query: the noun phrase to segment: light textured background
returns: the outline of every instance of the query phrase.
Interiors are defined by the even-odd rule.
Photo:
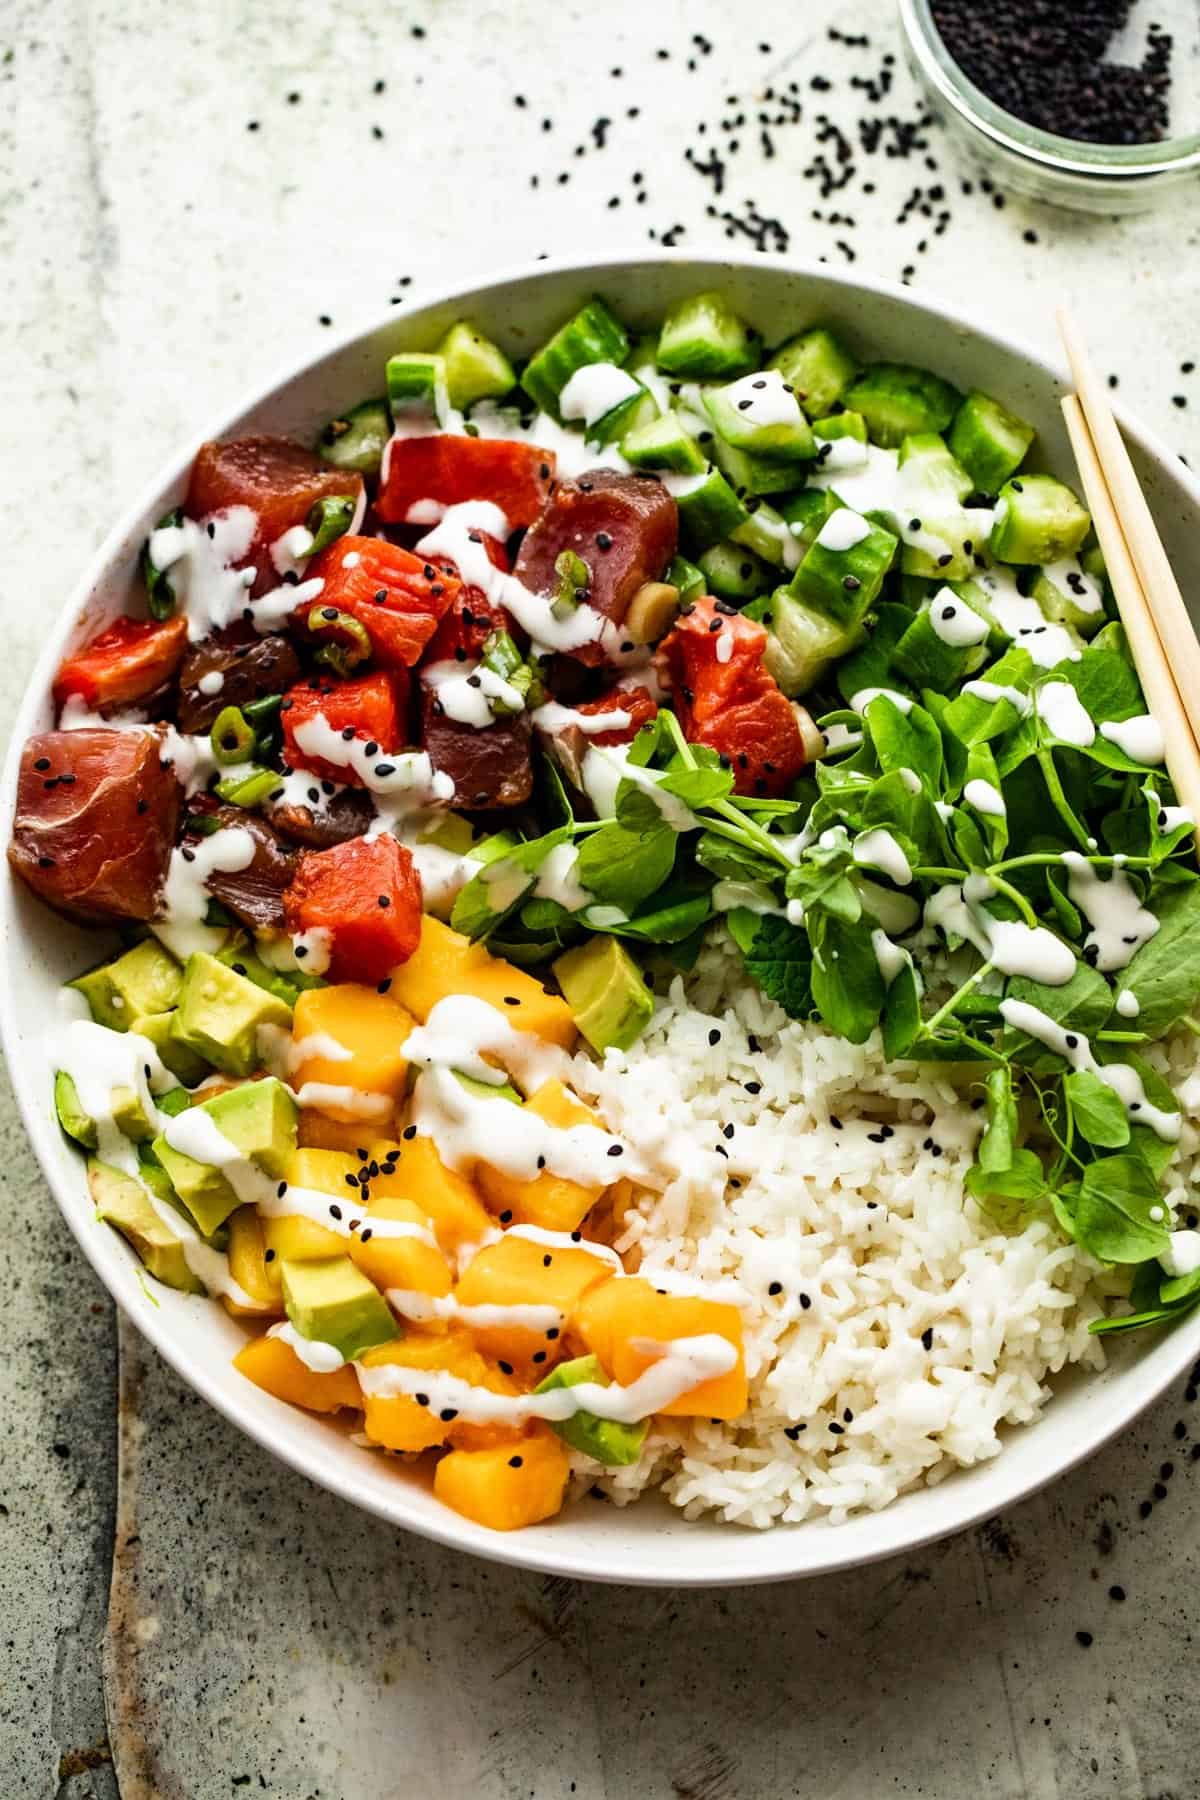
[[[210,1800],[244,1791],[293,1800],[391,1800],[435,1790],[447,1800],[673,1800],[979,1795],[1182,1800],[1200,1793],[1200,1717],[1195,1706],[1200,1415],[1181,1391],[1090,1465],[1008,1517],[912,1559],[805,1585],[709,1596],[586,1588],[464,1561],[367,1520],[271,1463],[213,1415],[125,1330],[118,1392],[117,1322],[54,1211],[7,1095],[0,1102],[0,1795],[139,1800]],[[5,0],[0,13],[0,338],[5,354],[1,694],[8,717],[54,612],[112,514],[172,446],[290,357],[397,298],[524,257],[635,244],[676,228],[685,246],[725,243],[710,184],[683,155],[737,138],[719,208],[740,222],[777,214],[795,252],[845,260],[841,237],[870,271],[913,279],[1049,346],[1054,299],[1070,298],[1126,399],[1182,451],[1200,451],[1200,384],[1179,371],[1198,351],[1195,191],[1127,223],[1087,220],[961,192],[962,170],[936,131],[915,158],[857,157],[853,183],[826,202],[803,173],[818,152],[819,111],[852,122],[865,98],[848,84],[899,51],[889,1],[764,0],[752,13],[712,0],[556,7],[449,0],[219,0],[189,8],[158,0]],[[805,119],[759,140],[760,89],[795,80]],[[916,102],[897,55],[894,92],[878,110],[912,120]],[[828,24],[872,34],[870,51],[828,45]],[[108,1641],[104,1628],[115,1532],[115,1583]]]

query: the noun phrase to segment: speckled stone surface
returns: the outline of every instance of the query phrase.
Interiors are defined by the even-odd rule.
[[[1200,1412],[1182,1390],[1160,1403],[1119,1443],[1011,1516],[912,1558],[821,1582],[714,1595],[601,1589],[503,1571],[397,1535],[284,1472],[213,1415],[124,1327],[118,1399],[117,1321],[49,1201],[7,1091],[0,1103],[0,1317],[0,1795],[33,1800],[211,1800],[245,1791],[291,1800],[387,1800],[435,1790],[447,1800],[762,1800],[903,1795],[1135,1800],[1200,1794],[1196,1675]],[[751,241],[860,266],[963,301],[1049,346],[1054,300],[1071,301],[1124,396],[1181,451],[1200,452],[1200,383],[1179,372],[1197,354],[1195,193],[1120,224],[993,201],[934,131],[914,156],[863,155],[855,121],[862,112],[916,118],[888,0],[819,7],[766,0],[745,18],[717,0],[595,7],[308,0],[181,9],[143,0],[46,0],[6,11],[0,41],[0,331],[6,374],[3,706],[10,715],[50,618],[110,517],[172,446],[288,358],[321,347],[324,316],[338,330],[453,278],[535,256],[674,239],[686,247]],[[850,130],[853,172],[846,187],[822,199],[813,160],[842,168],[821,113]],[[889,53],[895,89],[876,106],[851,79],[877,77]],[[10,529],[34,495],[53,531]],[[869,50],[828,44],[829,24],[872,37]],[[803,120],[773,121],[791,81]]]

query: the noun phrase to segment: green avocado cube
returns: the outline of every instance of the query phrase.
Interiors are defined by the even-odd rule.
[[[74,1081],[66,1071],[61,1070],[56,1073],[54,1087],[54,1102],[59,1124],[65,1133],[85,1148],[93,1149],[97,1147],[98,1135],[95,1121],[82,1109]]]
[[[215,953],[216,960],[226,965],[288,1006],[293,1007],[301,991],[326,985],[323,977],[306,973],[298,968],[275,969],[254,952],[245,938],[239,935]]]
[[[202,1294],[207,1290],[188,1266],[183,1241],[160,1216],[138,1180],[90,1157],[87,1170],[89,1188],[99,1218],[115,1227],[133,1247],[148,1272],[166,1285],[184,1292]]]
[[[84,994],[96,1022],[118,1031],[129,1030],[136,1016],[167,1011],[177,1004],[183,979],[179,963],[154,938],[147,938],[114,960],[89,971],[68,984]]]
[[[399,1329],[390,1308],[378,1290],[347,1255],[316,1261],[283,1260],[280,1267],[284,1303],[290,1323],[302,1338],[331,1345],[349,1362],[371,1347],[397,1337]]]
[[[287,1029],[291,1025],[292,1009],[282,1000],[206,952],[197,952],[188,958],[171,1031],[176,1040],[226,1074],[236,1077],[249,1076],[262,1062],[258,1033],[266,1025]]]
[[[611,936],[596,936],[559,957],[553,965],[556,978],[575,1017],[576,1026],[594,1050],[602,1054],[609,1047],[626,1050],[640,1037],[653,1014],[653,1001],[638,966],[618,939]]]
[[[572,1448],[608,1466],[628,1466],[638,1461],[648,1430],[649,1420],[633,1424],[603,1419],[581,1410],[563,1421],[551,1421],[551,1428]],[[610,1384],[597,1356],[587,1355],[560,1365],[534,1389],[537,1394],[587,1383]]]
[[[225,1138],[264,1175],[281,1180],[296,1143],[297,1109],[290,1091],[273,1076],[225,1091],[189,1110],[207,1114]],[[210,1235],[242,1201],[235,1187],[220,1167],[197,1159],[171,1143],[172,1129],[169,1124],[153,1143],[153,1152],[163,1167],[179,1197],[203,1234]]]
[[[174,1011],[165,1011],[156,1013],[140,1015],[132,1021],[130,1029],[144,1037],[152,1044],[164,1066],[186,1087],[195,1087],[211,1073],[210,1065],[193,1050],[176,1037],[173,1032]]]

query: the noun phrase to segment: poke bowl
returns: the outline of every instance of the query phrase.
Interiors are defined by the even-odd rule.
[[[1192,823],[1174,802],[1077,495],[1054,368],[1018,343],[906,291],[796,263],[662,253],[516,271],[392,316],[282,377],[185,449],[118,523],[64,609],[18,715],[4,775],[3,1041],[23,1118],[62,1214],[113,1298],[183,1378],[260,1446],[354,1505],[453,1548],[552,1573],[614,1582],[723,1586],[829,1572],[908,1550],[1002,1510],[1095,1451],[1200,1354],[1200,1233],[1190,1203],[1199,1098],[1187,948],[1195,882]],[[1183,590],[1199,577],[1197,484],[1149,432],[1122,423]]]

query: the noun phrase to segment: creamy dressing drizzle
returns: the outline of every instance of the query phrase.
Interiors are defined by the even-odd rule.
[[[871,445],[857,445],[861,455],[843,451],[837,465],[830,467],[838,444],[855,440],[835,440],[834,449],[820,462],[810,478],[810,486],[834,490],[845,506],[883,517],[902,542],[935,558],[945,554],[955,541],[968,534],[976,545],[985,544],[992,527],[992,514],[985,510],[966,510],[949,492],[924,478],[920,461],[911,461],[901,468],[898,451]],[[947,538],[925,528],[927,522],[954,529]]]
[[[1029,696],[1012,686],[992,683],[985,680],[973,680],[963,684],[962,693],[968,694],[990,703],[1008,701],[1022,718],[1028,715],[1033,707]]]
[[[632,764],[629,760],[629,746],[590,746],[581,763],[580,777],[584,789],[599,818],[610,818],[615,815],[617,793],[622,781],[626,780],[649,796],[667,825],[680,834],[695,828],[700,822],[682,800],[662,789],[663,772]]]
[[[995,785],[981,778],[974,778],[966,783],[963,791],[964,799],[976,812],[988,816],[1005,817],[1007,809],[1003,797]]]
[[[479,729],[487,729],[494,724],[497,716],[488,702],[498,700],[510,715],[525,710],[524,697],[518,689],[482,663],[458,663],[451,660],[433,663],[421,671],[421,682],[434,691],[444,716]]]
[[[1095,1061],[1088,1036],[1064,1027],[1030,1003],[1007,999],[1000,1003],[1000,1013],[1007,1024],[1033,1038],[1064,1058],[1074,1070],[1085,1070],[1094,1074],[1117,1095],[1133,1123],[1148,1125],[1162,1141],[1175,1142],[1180,1138],[1181,1118],[1180,1112],[1167,1112],[1148,1102],[1141,1079],[1132,1065],[1120,1063],[1100,1064]]]
[[[578,846],[568,842],[556,846],[548,853],[539,870],[533,890],[533,897],[554,901],[569,912],[577,912],[591,905],[596,897],[578,880],[577,869],[579,853]]]
[[[480,1330],[508,1327],[522,1328],[540,1334],[561,1329],[566,1320],[566,1314],[553,1306],[533,1303],[493,1304],[464,1304],[451,1295],[437,1297],[415,1290],[388,1288],[384,1296],[398,1314],[413,1322],[456,1321]]]
[[[1111,972],[1125,967],[1138,949],[1159,931],[1159,920],[1141,904],[1137,889],[1121,867],[1115,864],[1107,880],[1079,852],[1065,851],[1061,859],[1068,872],[1068,896],[1093,926],[1084,943],[1096,950],[1094,966],[1101,972]]]
[[[947,587],[943,587],[933,597],[929,606],[930,622],[937,637],[947,645],[957,648],[966,648],[980,644],[988,637],[989,629],[988,622]]]
[[[632,714],[620,708],[598,713],[585,713],[552,700],[546,702],[531,713],[531,718],[534,725],[545,732],[556,735],[569,728],[577,729],[587,736],[628,729],[632,723]]]
[[[850,709],[861,716],[872,702],[880,698],[885,698],[903,714],[911,712],[913,701],[898,691],[883,687],[870,687],[857,691],[849,701]]]
[[[1068,682],[1059,681],[1045,683],[1036,693],[1035,702],[1037,714],[1051,735],[1062,742],[1081,748],[1088,748],[1094,743],[1096,734],[1095,724],[1081,702],[1074,687]]]
[[[803,417],[797,398],[780,370],[766,369],[735,380],[725,390],[725,397],[731,406],[742,414],[745,421],[756,426],[800,426]]]
[[[568,1080],[571,1062],[564,1052],[532,1032],[517,1029],[493,1006],[473,996],[462,994],[444,997],[432,1007],[425,1023],[410,1032],[403,1048],[408,1064],[427,1070],[457,1070],[489,1085],[502,1085],[507,1071],[525,1092],[532,1092],[552,1079]],[[498,1059],[501,1067],[486,1057]]]
[[[1117,747],[1131,760],[1144,765],[1158,765],[1164,761],[1165,749],[1161,727],[1151,714],[1144,714],[1123,720],[1102,723],[1099,728],[1102,736]]]
[[[587,432],[613,409],[642,391],[637,379],[627,371],[611,363],[595,363],[582,366],[571,376],[559,394],[559,409],[564,420],[581,421]]]
[[[822,526],[815,540],[817,545],[834,553],[845,553],[870,536],[872,528],[868,521],[850,507],[842,507],[829,516]]]
[[[985,877],[970,877],[961,885],[948,885],[936,891],[925,904],[925,923],[968,941],[1003,974],[1026,977],[1053,986],[1065,985],[1073,975],[1077,962],[1071,949],[1047,929],[1018,922],[993,919],[980,904],[992,890]]]
[[[248,603],[248,590],[255,580],[254,568],[233,568],[248,556],[258,528],[258,515],[246,506],[232,506],[213,514],[203,523],[185,517],[179,525],[159,526],[150,535],[147,551],[155,568],[169,573],[179,610],[187,616],[189,641],[195,643],[241,616]]]
[[[906,855],[892,833],[881,827],[860,834],[854,841],[852,852],[854,861],[858,864],[876,869],[886,875],[900,886],[908,886],[912,880],[912,870]]]
[[[205,882],[210,875],[220,872],[237,872],[249,867],[255,853],[255,839],[244,826],[225,827],[191,844],[174,847],[165,884],[162,917],[153,923],[154,934],[183,962],[195,951],[214,952],[222,946],[228,934],[224,928],[204,925],[204,918],[210,898]]]
[[[356,737],[347,740],[342,732],[334,728],[323,714],[319,712],[295,728],[295,742],[305,754],[336,766],[352,769],[373,795],[384,798],[402,811],[427,805],[434,800],[446,801],[454,797],[454,783],[443,772],[434,770],[427,752],[407,751],[393,752],[377,750],[371,756],[367,752],[368,739]]]
[[[274,1324],[269,1329],[266,1336],[279,1339],[287,1344],[302,1363],[311,1371],[318,1374],[331,1374],[344,1366],[345,1358],[335,1346],[319,1340],[308,1339],[302,1336],[288,1320]]]
[[[630,1146],[593,1125],[580,1124],[565,1128],[554,1127],[505,1099],[479,1096],[463,1088],[448,1065],[434,1064],[423,1069],[414,1088],[411,1119],[421,1134],[433,1139],[444,1164],[460,1172],[481,1160],[516,1179],[533,1180],[544,1170],[587,1187],[604,1188],[620,1173],[644,1173]],[[609,1146],[620,1143],[623,1154],[619,1171],[608,1155]],[[476,1059],[476,1069],[489,1066]]]

